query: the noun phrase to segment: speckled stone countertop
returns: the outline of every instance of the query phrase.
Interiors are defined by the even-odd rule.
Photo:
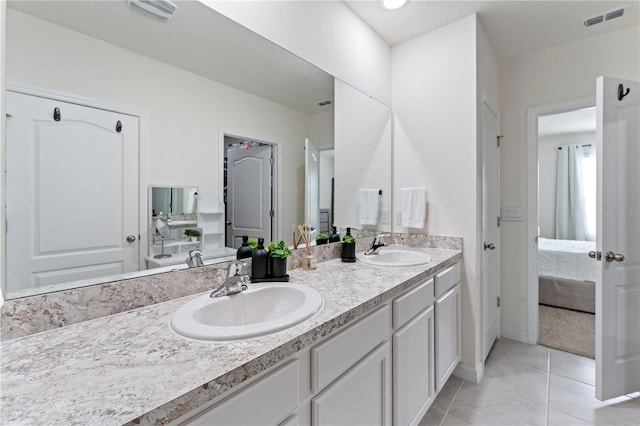
[[[185,297],[32,335],[1,342],[1,424],[81,425],[162,424],[177,418],[326,336],[396,296],[435,272],[460,260],[462,252],[458,250],[421,249],[432,256],[432,262],[424,266],[393,268],[372,266],[361,263],[342,263],[338,258],[320,263],[315,271],[296,269],[289,271],[291,285],[305,284],[318,290],[324,296],[324,307],[316,316],[294,327],[271,335],[242,341],[222,343],[191,341],[175,335],[167,326],[174,311],[187,301],[199,295]]]

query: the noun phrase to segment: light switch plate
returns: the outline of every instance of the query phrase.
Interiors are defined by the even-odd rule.
[[[401,225],[402,223],[402,211],[400,210],[396,210],[396,215],[395,213],[396,221],[396,225]]]

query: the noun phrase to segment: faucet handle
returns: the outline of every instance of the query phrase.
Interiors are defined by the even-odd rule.
[[[374,244],[378,245],[383,244],[385,244],[384,239],[385,235],[383,234],[379,234],[375,236]]]
[[[236,275],[241,275],[243,271],[243,269],[246,265],[246,263],[239,260],[234,260],[230,262],[228,269],[227,277],[238,276]]]

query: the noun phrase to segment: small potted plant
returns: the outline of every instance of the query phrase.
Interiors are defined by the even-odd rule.
[[[251,248],[252,252],[255,252],[258,246],[258,242],[252,237],[249,237],[248,242],[248,246]]]
[[[328,235],[324,233],[318,233],[316,237],[316,244],[319,245],[323,245],[328,243]]]
[[[350,228],[347,228],[347,233],[342,239],[342,253],[341,258],[343,262],[355,262],[356,260],[355,251],[356,253],[356,241],[354,237],[350,234]]]
[[[278,244],[271,242],[267,248],[269,255],[269,259],[270,275],[274,278],[279,278],[287,276],[287,257],[292,254],[292,250],[286,246],[285,242],[281,240]]]
[[[199,237],[201,236],[201,232],[199,230],[195,229],[186,229],[183,234],[189,238],[190,238],[191,242],[197,242]]]

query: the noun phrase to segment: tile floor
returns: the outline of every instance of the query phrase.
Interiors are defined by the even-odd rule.
[[[501,337],[495,344],[485,364],[485,373],[480,384],[474,384],[453,376],[448,381],[418,426],[447,425],[636,425],[640,425],[640,393],[601,402],[595,398],[595,360],[536,345],[528,345]]]

